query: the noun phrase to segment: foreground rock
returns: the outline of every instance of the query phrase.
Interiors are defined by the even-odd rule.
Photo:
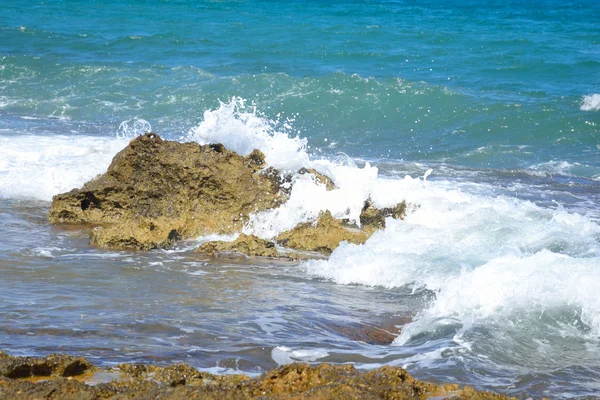
[[[166,367],[125,364],[106,370],[95,369],[86,361],[90,369],[78,369],[79,374],[67,377],[47,375],[29,375],[27,380],[10,377],[1,369],[0,376],[0,399],[123,399],[127,398],[144,399],[293,399],[417,399],[433,398],[488,399],[505,399],[506,397],[492,393],[478,392],[471,388],[461,388],[457,385],[438,385],[416,380],[406,370],[396,367],[383,367],[373,371],[359,372],[352,365],[336,366],[325,364],[310,366],[306,364],[293,364],[270,371],[255,379],[242,375],[220,376],[198,371],[186,364],[178,364]],[[1,357],[12,365],[31,365],[33,359],[7,356],[0,352]],[[35,359],[38,364],[52,364],[50,357]]]
[[[221,145],[202,145],[162,140],[157,134],[149,133],[135,139],[123,150],[116,155],[106,173],[86,183],[83,187],[54,197],[50,212],[50,222],[57,223],[102,225],[92,232],[91,243],[102,247],[144,249],[149,249],[168,246],[178,239],[213,233],[233,233],[239,231],[251,213],[279,206],[286,198],[280,190],[278,172],[271,169],[262,170],[265,164],[264,155],[257,149],[246,158],[226,149]]]

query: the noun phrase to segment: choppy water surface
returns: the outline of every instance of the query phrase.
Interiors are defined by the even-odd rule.
[[[595,2],[541,0],[529,3],[460,1],[282,2],[241,1],[148,3],[114,0],[97,5],[56,1],[37,4],[7,0],[1,5],[0,32],[0,348],[13,354],[40,355],[58,351],[86,356],[98,363],[184,361],[208,371],[255,373],[293,361],[354,363],[360,369],[389,364],[407,367],[416,376],[436,381],[457,382],[510,394],[559,397],[597,396],[600,391],[600,225],[600,6]],[[52,196],[78,186],[106,170],[113,156],[135,136],[151,129],[170,140],[222,143],[243,154],[260,147],[270,165],[291,171],[310,166],[332,177],[339,189],[329,192],[305,176],[298,177],[289,202],[279,210],[254,215],[243,231],[269,238],[328,209],[337,217],[356,219],[366,198],[385,208],[405,199],[412,205],[405,221],[390,221],[363,246],[343,245],[327,260],[293,263],[240,260],[213,261],[192,252],[202,237],[168,251],[130,252],[90,249],[85,231],[49,226],[46,218]],[[382,327],[399,335],[390,346],[355,340],[365,326]]]

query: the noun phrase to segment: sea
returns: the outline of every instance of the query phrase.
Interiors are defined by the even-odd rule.
[[[402,366],[419,379],[462,384],[523,398],[600,397],[600,4],[592,0],[285,0],[0,1],[0,349],[14,355],[75,354],[105,367],[127,361],[163,364],[186,362],[201,370],[225,374],[242,373],[254,376],[289,362],[352,364],[363,371],[385,365]],[[366,199],[383,208],[407,200],[409,213],[403,221],[391,219],[363,245],[343,244],[328,258],[295,263],[252,259],[211,260],[192,251],[203,241],[236,237],[198,237],[166,250],[141,252],[90,248],[86,229],[53,226],[47,222],[52,196],[76,188],[105,171],[114,155],[136,136],[149,131],[180,142],[219,143],[244,155],[259,147],[270,165],[293,174],[301,167],[314,168],[334,179],[338,189],[329,191],[306,176],[296,176],[289,202],[278,209],[253,215],[243,230],[268,239],[329,209],[335,217],[356,220]],[[348,332],[383,328],[397,336],[391,345],[358,339]]]

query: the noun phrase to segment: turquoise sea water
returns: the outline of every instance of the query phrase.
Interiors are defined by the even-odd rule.
[[[570,396],[598,394],[600,314],[595,294],[600,287],[600,2],[578,1],[265,1],[57,1],[29,2],[5,0],[0,7],[0,236],[7,238],[0,246],[0,348],[30,354],[58,351],[84,352],[103,361],[149,357],[167,361],[183,359],[205,369],[222,359],[227,368],[257,373],[289,358],[353,363],[368,368],[384,363],[403,365],[425,378],[463,383],[514,394]],[[377,198],[381,204],[405,197],[422,207],[403,225],[393,225],[361,248],[343,247],[329,261],[292,267],[243,265],[225,266],[196,261],[189,252],[132,255],[88,249],[83,237],[46,226],[45,217],[52,195],[71,189],[105,170],[114,154],[134,135],[149,129],[173,140],[222,141],[233,148],[245,139],[289,160],[283,137],[301,144],[292,151],[352,169],[360,178],[349,192]],[[292,296],[308,299],[287,310],[263,305],[235,301],[236,319],[189,300],[204,289],[223,300],[195,279],[217,279],[224,271],[246,289],[253,284],[283,289],[267,302],[286,304]],[[362,322],[374,315],[408,315],[413,318],[393,347],[355,345],[320,326],[343,315]],[[123,297],[131,278],[154,288],[142,304]],[[322,199],[313,209],[294,209],[298,221],[319,208],[354,207]],[[122,300],[105,309],[96,292],[102,289]],[[81,327],[77,316],[100,312],[104,316]],[[103,268],[119,283],[113,293],[105,286]],[[204,345],[212,336],[225,338],[216,351]],[[264,218],[249,228],[270,236]],[[89,294],[60,296],[79,287],[91,287]],[[208,317],[216,331],[193,325]],[[413,237],[425,247],[405,252]],[[173,287],[155,282],[167,274]],[[134,325],[124,330],[114,327],[126,320]],[[255,141],[264,134],[281,141]],[[179,323],[168,318],[172,312],[180,313]],[[177,286],[185,286],[181,296],[172,294]],[[47,306],[52,308],[52,322],[46,321]],[[138,319],[151,327],[135,328]],[[236,321],[247,327],[233,332]],[[379,179],[367,173],[375,166]]]

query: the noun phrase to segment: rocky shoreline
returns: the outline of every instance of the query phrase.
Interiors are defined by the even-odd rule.
[[[244,375],[217,375],[199,371],[186,364],[177,364],[164,367],[139,364],[122,364],[109,368],[101,368],[93,365],[85,358],[54,354],[42,358],[30,357],[14,357],[0,351],[0,398],[5,399],[206,399],[413,399],[504,399],[508,397],[488,392],[481,392],[454,384],[439,385],[416,380],[405,369],[388,366],[369,371],[358,371],[351,365],[328,365],[291,364],[267,372],[255,379]]]
[[[128,146],[115,156],[107,172],[68,192],[54,196],[48,220],[55,225],[68,225],[90,230],[90,245],[105,248],[144,250],[172,247],[177,241],[212,234],[233,236],[232,241],[212,241],[201,244],[195,252],[202,256],[213,258],[237,256],[293,260],[328,257],[343,241],[362,245],[375,231],[385,228],[387,218],[403,219],[408,211],[406,201],[387,208],[376,208],[369,197],[352,219],[324,210],[307,221],[269,237],[258,237],[243,230],[253,214],[276,210],[287,202],[298,179],[310,179],[325,191],[337,190],[335,180],[313,169],[303,168],[297,171],[280,171],[268,166],[263,153],[257,149],[244,157],[219,144],[203,145],[162,140],[156,133],[148,133],[131,141]],[[352,365],[327,365],[292,364],[268,372],[257,378],[240,375],[220,376],[198,371],[186,364],[165,366],[122,364],[112,368],[98,368],[83,358],[61,355],[51,355],[43,358],[13,357],[0,352],[0,398],[21,399],[41,398],[50,399],[147,399],[163,398],[242,399],[259,398],[294,399],[313,398],[408,399],[437,398],[498,399],[505,397],[448,384],[440,385],[418,381],[401,368],[385,367],[370,371],[356,371]],[[382,328],[363,326],[332,326],[335,330],[366,343],[390,344],[396,335]]]

